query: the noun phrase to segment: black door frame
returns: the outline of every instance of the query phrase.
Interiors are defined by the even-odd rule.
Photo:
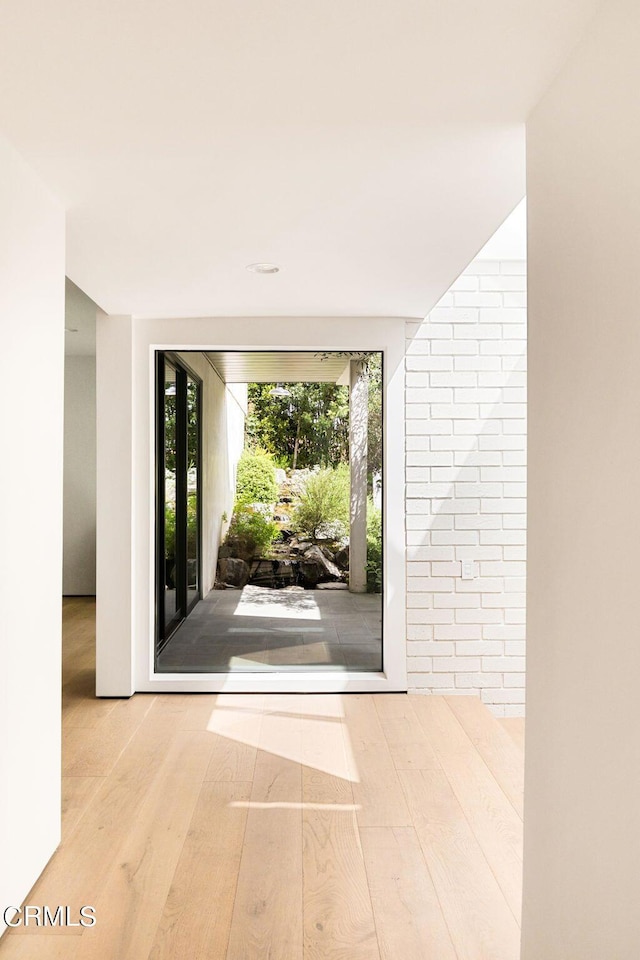
[[[201,440],[202,380],[174,353],[156,351],[156,444],[155,448],[156,468],[155,472],[156,486],[155,494],[156,512],[156,562],[155,651],[157,657],[173,634],[201,598],[201,531],[202,527],[201,494],[202,469],[201,456],[202,444]],[[166,560],[165,555],[165,420],[166,410],[165,389],[167,365],[175,371],[176,393],[176,472],[175,561],[174,578],[176,586],[176,612],[171,621],[165,625]],[[188,536],[187,521],[188,489],[188,418],[187,387],[189,379],[197,386],[196,404],[197,513],[196,536],[197,590],[194,598],[188,603]]]

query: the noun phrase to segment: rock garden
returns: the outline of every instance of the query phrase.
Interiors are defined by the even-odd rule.
[[[349,573],[349,466],[345,463],[326,468],[282,469],[277,467],[272,456],[260,448],[244,451],[238,465],[235,506],[225,537],[219,549],[216,585],[218,589],[242,588],[247,584],[276,589],[302,590],[311,589],[347,590]],[[381,513],[370,500],[367,511],[367,591],[379,593],[381,586]]]

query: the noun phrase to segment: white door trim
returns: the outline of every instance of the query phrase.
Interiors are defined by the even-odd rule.
[[[407,690],[404,459],[404,381],[405,319],[401,318],[216,318],[187,320],[137,320],[133,324],[131,368],[132,383],[133,467],[129,481],[131,488],[131,537],[132,575],[130,636],[109,636],[106,628],[98,638],[104,657],[121,659],[121,676],[131,666],[131,689],[142,692],[386,692]],[[384,354],[384,537],[383,672],[358,673],[310,671],[306,673],[154,674],[155,425],[154,354],[156,350],[381,350]],[[110,690],[98,675],[98,694],[104,696],[127,696],[126,687]],[[97,603],[118,605],[118,596],[99,595]],[[121,358],[120,372],[126,368],[126,358]],[[103,407],[98,417],[109,416]],[[112,562],[119,560],[114,550]]]

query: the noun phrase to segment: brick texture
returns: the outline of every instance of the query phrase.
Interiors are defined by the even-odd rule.
[[[407,324],[406,385],[407,642],[409,691],[418,693],[477,694],[498,717],[524,715],[526,498],[526,263],[510,261],[476,261],[465,271],[422,324]],[[462,560],[471,562],[471,579],[463,579]]]

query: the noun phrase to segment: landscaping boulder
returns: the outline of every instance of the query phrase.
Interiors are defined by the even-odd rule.
[[[218,560],[218,579],[227,585],[241,588],[245,586],[249,579],[250,571],[249,565],[243,560],[239,558],[224,557]]]
[[[299,534],[294,534],[288,542],[287,544],[288,554],[297,556],[303,554],[309,549],[311,545],[308,538],[303,537]]]
[[[334,553],[326,546],[323,545],[319,547],[326,559],[330,560],[333,563],[335,559]]]
[[[341,572],[334,562],[328,559],[319,547],[314,545],[307,549],[302,556],[299,565],[299,572],[305,586],[309,588],[315,587],[318,583],[323,581],[338,580],[341,578]]]
[[[349,565],[349,547],[350,546],[346,545],[336,552],[334,558],[336,565],[343,571],[348,569]]]

